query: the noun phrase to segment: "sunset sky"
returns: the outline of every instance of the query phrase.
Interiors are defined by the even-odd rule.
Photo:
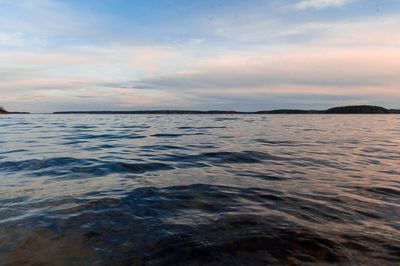
[[[251,111],[284,108],[321,109],[339,105],[358,104],[373,104],[391,108],[400,108],[400,0],[178,0],[141,0],[68,0],[0,0],[0,104],[13,111],[48,112],[66,110],[85,110],[210,109]]]

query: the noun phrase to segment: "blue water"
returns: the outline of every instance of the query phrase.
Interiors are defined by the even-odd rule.
[[[275,265],[320,264],[357,265],[397,265],[400,261],[400,116],[392,115],[2,115],[0,119],[0,265]]]

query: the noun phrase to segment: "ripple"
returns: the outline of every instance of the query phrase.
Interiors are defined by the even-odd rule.
[[[64,139],[73,140],[81,140],[90,139],[88,140],[95,139],[104,139],[109,141],[112,140],[131,139],[147,138],[146,137],[146,136],[134,134],[135,133],[131,133],[129,134],[88,134],[82,135],[82,134],[74,136],[67,137]]]
[[[165,138],[174,138],[183,136],[186,134],[154,134],[150,136],[156,137]]]
[[[19,170],[28,171],[32,171],[44,169],[49,168],[56,166],[64,167],[69,165],[73,165],[90,163],[92,160],[82,160],[74,158],[66,157],[62,157],[58,158],[53,158],[40,160],[36,159],[22,161],[18,161],[0,162],[0,169],[7,171],[21,171]]]
[[[303,146],[310,146],[304,143],[300,143],[293,141],[275,141],[263,139],[255,139],[256,142],[261,143],[264,145],[269,146]]]
[[[366,191],[380,194],[386,196],[399,197],[400,195],[400,188],[399,190],[394,188],[386,187],[374,187],[372,188],[366,188]]]
[[[205,135],[204,133],[200,133],[184,134],[166,134],[162,133],[164,134],[155,134],[151,135],[152,137],[165,138],[175,138],[183,136],[194,136]]]
[[[224,129],[228,127],[222,126],[207,126],[199,127],[187,126],[183,126],[181,127],[176,128],[178,129],[191,130],[195,129],[193,130],[211,129]]]
[[[39,160],[36,159],[23,161],[13,161],[0,163],[0,170],[8,172],[23,171],[30,171],[26,175],[39,176],[59,176],[79,178],[86,176],[102,176],[115,173],[142,173],[152,171],[157,171],[174,169],[173,165],[155,162],[140,163],[118,162],[112,162],[97,160],[92,160],[80,159],[65,157],[61,157],[59,158],[55,158]]]
[[[280,264],[290,261],[298,263],[332,263],[367,262],[364,255],[366,251],[379,254],[383,258],[388,260],[398,258],[398,246],[385,240],[372,236],[349,236],[350,232],[343,232],[341,237],[333,238],[325,232],[324,226],[308,227],[290,218],[292,214],[286,207],[294,206],[290,198],[277,191],[257,188],[239,188],[198,184],[162,188],[146,187],[136,189],[121,198],[103,198],[96,200],[75,200],[75,206],[51,212],[26,222],[39,221],[43,224],[51,224],[54,219],[59,221],[57,228],[38,229],[27,234],[22,232],[10,248],[10,254],[26,254],[26,249],[32,246],[37,256],[30,261],[37,262],[45,258],[47,248],[56,249],[56,247],[72,248],[76,243],[68,241],[71,237],[81,243],[86,259],[93,261],[100,256],[102,264],[123,263],[130,263],[162,265],[169,264],[180,265],[205,264],[221,260],[235,264],[244,264],[251,257],[255,263]],[[311,211],[325,221],[332,221],[332,211],[325,211],[319,206],[304,208],[298,211]],[[309,201],[307,206],[314,204]]]
[[[188,150],[188,148],[178,146],[170,145],[150,145],[146,146],[141,146],[141,149],[144,151],[157,151],[174,150]]]
[[[242,118],[230,117],[219,117],[214,120],[216,121],[230,121],[239,120]]]

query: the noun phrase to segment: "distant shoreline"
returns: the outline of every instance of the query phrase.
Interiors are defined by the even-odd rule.
[[[151,110],[129,111],[67,111],[55,112],[52,114],[158,114],[156,115],[165,114],[231,114],[400,114],[400,109],[388,109],[378,106],[360,105],[358,106],[350,106],[336,107],[325,110],[310,110],[288,109],[283,109],[264,111],[247,112],[233,111],[223,111],[215,110],[207,111],[185,110]]]
[[[6,114],[32,114],[29,112],[6,112],[8,113],[3,113]]]
[[[147,110],[125,111],[60,111],[47,114],[136,114],[141,115],[139,114],[147,115],[145,114],[162,115],[185,115],[194,114],[217,115],[224,115],[231,114],[235,115],[246,114],[400,114],[400,109],[388,109],[381,107],[377,106],[365,105],[359,105],[355,106],[348,106],[336,107],[325,110],[311,110],[289,109],[283,109],[264,111],[245,112],[237,111],[230,111],[212,110],[208,111],[188,110]],[[0,114],[32,114],[28,112],[8,112],[4,110]]]

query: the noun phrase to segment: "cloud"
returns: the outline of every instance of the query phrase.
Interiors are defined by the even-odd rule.
[[[322,103],[314,101],[315,106],[325,106],[335,101],[343,104],[350,100],[363,102],[381,97],[400,100],[400,76],[400,51],[395,47],[354,46],[334,47],[299,45],[279,48],[259,48],[253,51],[227,50],[218,54],[197,57],[194,48],[150,47],[140,47],[128,46],[103,49],[87,47],[79,52],[49,53],[43,56],[25,53],[0,56],[0,89],[2,100],[23,106],[31,99],[30,110],[35,111],[57,110],[69,104],[70,108],[89,109],[126,109],[185,108],[212,109],[216,108],[227,109],[263,109],[294,106],[295,99],[299,99],[298,107],[305,107],[307,96],[312,109],[312,99],[321,99]],[[153,55],[147,63],[145,54]],[[52,106],[45,104],[47,100]]]
[[[400,45],[400,30],[398,23],[400,16],[396,14],[381,15],[354,17],[350,19],[348,17],[333,20],[329,19],[315,20],[317,19],[308,19],[302,22],[293,23],[277,18],[272,19],[254,16],[242,20],[228,19],[217,20],[210,22],[209,27],[213,29],[215,35],[221,38],[227,39],[233,43],[246,43],[251,50],[255,47],[266,46],[274,47],[279,46],[290,46],[308,44],[314,45],[335,47],[342,46],[390,46],[392,47]]]
[[[20,110],[42,112],[64,109],[96,110],[111,109],[138,109],[161,105],[165,107],[184,104],[179,95],[173,92],[154,89],[146,92],[135,88],[123,88],[120,81],[127,78],[137,78],[145,75],[175,72],[177,68],[186,66],[185,61],[192,61],[191,57],[186,57],[174,47],[149,46],[112,45],[114,46],[77,46],[66,49],[33,50],[21,52],[16,51],[0,50],[0,100],[11,110]],[[177,65],[171,66],[171,62]],[[29,110],[25,107],[29,105]]]
[[[298,3],[294,6],[298,9],[309,9],[307,8],[321,9],[335,7],[341,7],[346,5],[352,2],[352,0],[303,0]]]
[[[348,88],[360,86],[372,86],[391,87],[400,83],[400,51],[395,48],[389,49],[363,48],[339,48],[301,47],[297,46],[290,49],[278,49],[271,51],[244,52],[213,58],[204,59],[198,63],[197,68],[189,72],[184,72],[168,75],[163,75],[141,79],[137,85],[150,88],[191,89],[189,88],[216,89],[223,90],[237,88],[271,88],[282,85],[320,87],[339,87]]]

